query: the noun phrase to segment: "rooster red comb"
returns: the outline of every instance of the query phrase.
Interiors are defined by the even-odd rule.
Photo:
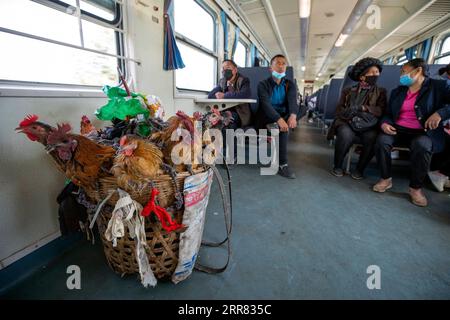
[[[19,126],[22,127],[28,126],[37,121],[38,120],[38,116],[36,115],[32,115],[28,114],[19,124]]]
[[[83,123],[90,123],[90,119],[85,115],[83,115],[81,120],[82,120]]]

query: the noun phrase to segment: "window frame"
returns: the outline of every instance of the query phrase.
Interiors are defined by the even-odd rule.
[[[218,79],[218,65],[219,61],[218,46],[218,16],[216,12],[210,7],[201,0],[192,0],[194,1],[211,16],[213,23],[213,38],[213,50],[208,49],[195,41],[175,31],[174,32],[176,40],[182,42],[183,44],[210,56],[215,60],[214,72],[214,76],[217,83]],[[193,93],[195,97],[196,96],[201,93],[202,94],[208,93],[210,91],[198,90],[199,89],[182,88],[177,86],[177,73],[174,69],[174,97],[186,97]],[[174,19],[174,24],[173,28],[175,29],[176,20]],[[209,89],[212,90],[213,88]]]
[[[445,41],[450,39],[450,32],[445,34],[444,34],[440,40],[439,38],[439,43],[437,46],[437,51],[436,49],[437,54],[433,57],[433,64],[436,64],[436,60],[449,56],[450,56],[450,51],[447,52],[443,54],[442,51]]]
[[[0,95],[6,97],[105,97],[101,89],[102,85],[88,85],[51,82],[28,81],[22,80],[12,80],[0,79]],[[116,43],[116,51],[117,67],[120,67],[125,78],[129,80],[129,74],[127,66],[127,60],[131,60],[140,65],[140,61],[128,58],[125,54],[125,35],[126,31],[125,28],[126,6],[121,2],[116,2],[116,16],[114,20],[110,21],[81,10],[81,19],[113,30]],[[18,31],[26,38],[54,44],[77,50],[91,51],[89,49],[81,46],[77,46],[67,43],[40,36],[36,36]],[[70,5],[57,0],[31,0],[34,2],[52,9],[64,12]],[[111,56],[111,54],[106,54],[106,56]]]
[[[103,18],[84,10],[81,10],[81,17],[86,19],[88,17],[97,21],[100,21],[109,25],[113,26],[117,26],[121,23],[122,17],[123,19],[120,5],[124,3],[119,3],[115,1],[115,16],[113,20],[108,20]],[[62,1],[56,0],[31,0],[34,2],[42,4],[64,12],[68,7],[72,6]],[[48,5],[50,4],[54,4],[54,6]]]

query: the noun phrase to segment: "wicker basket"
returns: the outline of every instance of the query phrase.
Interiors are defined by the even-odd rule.
[[[171,277],[178,263],[178,257],[180,234],[183,230],[172,232],[168,232],[162,229],[160,222],[154,220],[153,215],[145,218],[145,223],[146,235],[148,247],[147,254],[153,273],[158,279],[162,279]],[[117,191],[108,201],[102,210],[97,220],[97,223],[103,244],[105,255],[109,265],[115,272],[122,275],[138,273],[139,271],[135,253],[136,245],[135,240],[129,237],[127,228],[125,228],[125,236],[117,240],[117,246],[114,248],[112,243],[106,239],[104,235],[113,209],[118,198]],[[174,204],[176,190],[183,191],[184,183],[184,179],[191,174],[186,172],[177,174],[176,181],[178,188],[175,190],[173,178],[169,175],[162,175],[153,181],[154,186],[161,192],[156,198],[160,206],[167,208]],[[149,183],[147,187],[142,189],[142,191],[130,190],[126,190],[133,199],[145,206],[149,199],[152,187]],[[99,193],[103,199],[112,191],[118,188],[115,178],[107,178],[101,179]],[[182,223],[184,207],[172,213],[177,223]],[[194,173],[205,172],[204,168],[194,171]]]

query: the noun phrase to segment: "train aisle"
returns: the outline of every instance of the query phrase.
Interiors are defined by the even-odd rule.
[[[94,246],[84,241],[9,290],[2,298],[49,299],[311,299],[383,299],[387,298],[416,299],[424,298],[450,299],[450,198],[447,193],[439,194],[426,188],[430,203],[425,209],[414,206],[407,200],[408,170],[403,167],[395,167],[394,188],[385,194],[376,194],[370,190],[377,179],[377,171],[374,163],[369,166],[367,179],[357,182],[348,176],[336,178],[329,173],[333,151],[327,144],[320,130],[311,125],[302,124],[291,136],[290,151],[290,162],[297,175],[297,180],[288,180],[278,176],[259,176],[259,166],[236,166],[232,168],[234,210],[232,239],[233,255],[228,269],[223,274],[213,275],[195,272],[185,281],[176,285],[169,282],[159,282],[155,288],[144,289],[135,275],[122,278],[111,271],[106,263],[99,240]],[[221,240],[225,233],[219,195],[215,191],[211,196],[204,239]],[[226,248],[201,249],[200,260],[206,264],[220,266],[226,258]],[[66,285],[68,265],[78,265],[81,269],[81,290],[67,290]],[[367,289],[367,268],[372,265],[380,266],[381,274],[381,290]]]

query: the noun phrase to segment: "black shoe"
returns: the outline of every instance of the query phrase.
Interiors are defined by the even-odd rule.
[[[356,180],[360,180],[364,179],[364,177],[362,173],[358,170],[355,170],[351,175],[352,178]]]
[[[281,176],[290,179],[296,179],[296,176],[294,172],[292,172],[290,168],[286,165],[282,166],[280,166],[278,173]]]
[[[331,174],[337,177],[342,177],[344,176],[344,172],[343,169],[339,168],[334,168],[331,170]]]

